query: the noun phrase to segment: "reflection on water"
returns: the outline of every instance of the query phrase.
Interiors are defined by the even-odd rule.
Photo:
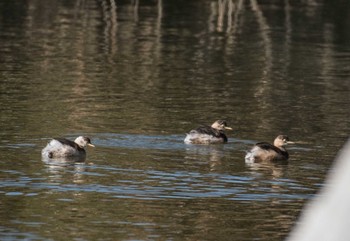
[[[135,135],[123,134],[103,133],[99,133],[94,135],[94,141],[98,145],[104,147],[121,147],[125,148],[148,149],[182,149],[184,146],[183,140],[185,136],[175,135],[162,136],[146,135]]]
[[[287,164],[287,163],[280,164],[272,163],[246,163],[247,167],[248,166],[252,173],[258,173],[259,175],[262,173],[266,173],[271,176],[272,176],[275,178],[282,178],[287,170],[288,165]]]
[[[318,191],[337,151],[347,139],[350,130],[349,67],[350,60],[348,3],[322,0],[260,2],[255,0],[155,1],[95,0],[51,1],[29,0],[25,3],[16,1],[0,1],[0,124],[2,130],[0,134],[0,239],[23,240],[60,239],[63,232],[67,239],[106,240],[230,240],[235,237],[240,240],[282,240],[290,230],[304,203]],[[40,151],[51,137],[73,137],[86,134],[92,138],[97,148],[88,151],[85,162],[41,160]],[[290,156],[288,164],[263,164],[246,165],[244,161],[245,152],[257,141],[269,141],[282,132],[300,143],[288,149]],[[185,133],[194,126],[208,123],[215,119],[226,119],[233,128],[226,145],[184,145]]]
[[[86,164],[67,162],[66,161],[62,162],[60,160],[56,160],[54,161],[48,162],[46,166],[46,171],[48,174],[48,183],[52,183],[55,184],[63,182],[68,180],[74,183],[84,183],[86,166],[84,165]],[[69,178],[66,177],[69,176]]]
[[[212,171],[216,169],[214,168],[222,164],[222,160],[225,156],[224,149],[224,145],[187,145],[186,150],[186,154],[185,159],[189,162],[195,162],[202,161],[206,163],[209,163],[211,172]]]

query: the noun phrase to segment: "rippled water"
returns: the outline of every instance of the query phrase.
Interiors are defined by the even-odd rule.
[[[2,197],[2,237],[35,239],[60,238],[64,231],[69,239],[79,237],[85,239],[161,239],[165,237],[178,240],[185,239],[201,239],[214,240],[219,237],[225,240],[233,235],[246,240],[256,237],[260,239],[280,239],[290,229],[304,201],[311,197],[323,180],[324,168],[311,163],[296,163],[316,154],[312,148],[292,148],[293,162],[288,165],[278,165],[246,166],[243,161],[244,152],[251,144],[252,140],[231,139],[230,144],[217,146],[194,146],[182,144],[183,135],[165,135],[161,136],[129,134],[93,133],[96,148],[89,151],[86,163],[42,163],[39,156],[42,140],[34,140],[30,143],[19,143],[3,146],[7,157],[1,165],[1,180],[0,187]],[[253,233],[251,229],[260,230]]]
[[[0,3],[0,124],[0,240],[260,240],[283,240],[294,224],[303,206],[320,188],[336,154],[348,137],[350,129],[350,67],[350,52],[347,17],[349,13],[343,4],[324,1],[278,2],[234,1],[93,1],[33,1]],[[81,163],[65,162],[42,162],[39,152],[53,136],[73,139],[78,135],[88,135],[97,148],[88,148],[87,160]],[[245,165],[244,154],[256,141],[270,141],[282,132],[298,143],[289,147],[290,159],[288,164]],[[186,132],[200,124],[210,124],[217,119],[225,119],[234,130],[227,133],[230,141],[224,145],[187,145],[182,142]]]

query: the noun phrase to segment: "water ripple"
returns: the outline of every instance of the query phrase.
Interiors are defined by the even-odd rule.
[[[243,144],[250,144],[253,142],[248,140],[243,140],[232,138],[230,140],[226,145],[188,145],[183,142],[185,135],[147,135],[125,134],[103,133],[94,134],[94,143],[99,146],[112,148],[115,147],[123,148],[144,149],[175,150],[179,149],[198,150],[204,150],[221,149],[224,147],[227,149],[242,147]]]
[[[52,171],[52,175],[45,181],[41,178],[31,178],[23,176],[16,179],[3,180],[0,185],[1,189],[6,190],[12,190],[5,195],[27,195],[29,191],[32,193],[42,193],[42,190],[49,190],[55,192],[71,192],[102,193],[108,196],[119,198],[148,199],[174,199],[221,198],[244,201],[248,200],[263,201],[277,198],[281,200],[289,201],[294,199],[307,198],[311,196],[303,193],[310,193],[310,189],[295,181],[286,178],[267,181],[263,181],[258,177],[250,176],[228,175],[216,173],[204,173],[189,171],[182,171],[168,172],[153,170],[129,169],[117,168],[106,166],[91,166],[79,164],[77,169],[70,168],[58,170],[58,173]],[[109,184],[104,184],[95,182],[89,183],[82,179],[87,177],[98,178],[108,178]],[[77,175],[80,181],[65,183],[60,176],[65,175]],[[294,194],[290,194],[290,190],[294,190]],[[15,190],[21,188],[21,192]],[[297,195],[295,191],[299,192]]]

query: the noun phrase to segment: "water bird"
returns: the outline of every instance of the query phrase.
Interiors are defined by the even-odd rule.
[[[42,157],[47,158],[59,158],[70,157],[85,158],[86,154],[85,147],[88,146],[95,147],[91,142],[90,138],[82,136],[79,136],[73,141],[63,138],[55,138],[50,141],[42,151]]]
[[[232,130],[232,128],[227,126],[227,125],[226,121],[222,120],[216,120],[211,126],[203,125],[197,128],[192,130],[188,133],[187,132],[186,137],[183,141],[187,144],[209,144],[226,143],[228,139],[224,132],[226,130]]]
[[[289,141],[289,140],[288,136],[284,135],[278,135],[275,139],[273,145],[269,143],[265,142],[260,142],[255,144],[251,150],[246,154],[245,159],[246,163],[266,162],[277,161],[287,161],[289,157],[289,155],[285,147],[288,144],[294,144],[294,142]]]

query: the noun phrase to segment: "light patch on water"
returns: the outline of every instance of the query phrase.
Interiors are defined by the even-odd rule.
[[[247,141],[236,139],[231,138],[227,144],[213,145],[199,145],[185,144],[184,141],[185,135],[142,135],[124,134],[102,133],[92,134],[93,142],[96,146],[108,147],[111,148],[115,147],[122,148],[149,149],[156,149],[165,150],[169,149],[174,150],[179,149],[183,150],[184,148],[189,150],[194,149],[200,149],[204,150],[209,149],[220,148],[223,146],[228,149],[246,142]]]

